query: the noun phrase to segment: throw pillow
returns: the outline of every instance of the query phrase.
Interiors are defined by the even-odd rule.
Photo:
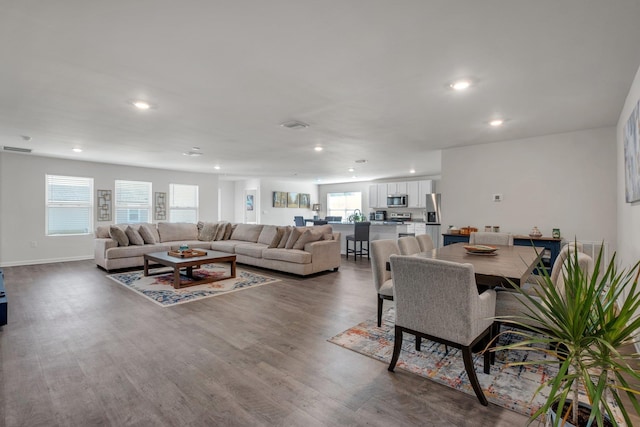
[[[293,246],[293,249],[304,249],[304,247],[307,243],[319,241],[323,238],[323,232],[319,231],[306,230],[298,239]]]
[[[216,241],[223,240],[224,235],[226,230],[226,222],[220,222],[219,224],[218,222],[218,227],[215,238]]]
[[[293,229],[289,226],[287,226],[284,231],[283,235],[277,247],[278,248],[285,248],[286,244],[291,233],[291,229]]]
[[[138,231],[133,228],[130,226],[128,226],[125,231],[125,233],[131,245],[144,245],[144,240]]]
[[[120,228],[116,226],[110,226],[109,230],[110,232],[110,237],[116,241],[117,241],[119,247],[120,246],[129,246],[129,240],[125,232]]]
[[[323,240],[334,240],[334,238],[333,234],[327,233],[323,235]]]
[[[150,226],[146,224],[142,224],[139,228],[138,231],[144,242],[144,243],[149,244],[155,244],[156,242],[153,231],[150,228]]]
[[[286,229],[285,227],[277,227],[276,230],[276,234],[273,239],[270,243],[268,247],[269,248],[277,248],[279,244],[282,239]]]
[[[229,240],[233,232],[237,226],[237,224],[235,224],[227,223],[225,231],[222,240]]]
[[[98,226],[96,230],[96,238],[110,238],[109,227],[110,226]]]
[[[292,230],[288,240],[285,246],[285,249],[292,249],[294,245],[300,237],[302,235],[302,231],[299,228],[295,227]]]
[[[213,241],[217,234],[218,227],[218,223],[210,223],[208,222],[203,224],[203,226],[199,229],[198,240],[203,241]]]

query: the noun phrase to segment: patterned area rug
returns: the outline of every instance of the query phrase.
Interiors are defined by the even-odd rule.
[[[159,271],[167,271],[167,273],[145,277],[142,271],[128,272],[108,275],[109,278],[129,289],[149,299],[162,307],[167,307],[199,300],[280,281],[281,280],[236,268],[236,278],[223,280],[179,289],[173,289],[173,273],[171,269],[152,269],[152,273]],[[230,267],[225,264],[206,264],[193,272],[194,276],[199,277],[211,276],[222,277],[230,274]],[[190,280],[182,271],[181,279],[186,282]]]
[[[474,363],[477,375],[482,388],[489,401],[504,408],[529,416],[542,406],[549,392],[545,387],[534,397],[535,390],[552,375],[557,374],[558,364],[519,366],[506,366],[510,362],[535,357],[535,360],[550,360],[546,355],[524,351],[501,351],[496,353],[495,365],[491,365],[491,371],[489,375],[483,373],[483,355],[474,354]],[[439,383],[476,397],[466,374],[460,350],[452,348],[446,354],[444,345],[423,339],[420,352],[415,351],[415,337],[405,333],[401,353],[396,367],[419,375]],[[330,342],[389,364],[393,353],[395,316],[393,307],[384,313],[382,325],[379,329],[375,318],[361,323],[329,339]],[[504,344],[519,339],[515,334],[506,333],[501,336],[499,343]]]

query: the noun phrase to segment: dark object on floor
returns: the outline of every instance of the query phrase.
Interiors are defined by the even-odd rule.
[[[7,324],[7,310],[8,302],[4,285],[4,275],[2,270],[0,270],[0,326]]]

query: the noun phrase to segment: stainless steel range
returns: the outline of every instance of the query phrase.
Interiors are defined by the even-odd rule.
[[[402,224],[406,221],[410,221],[411,219],[411,213],[399,213],[391,212],[388,217],[388,221],[396,222]]]

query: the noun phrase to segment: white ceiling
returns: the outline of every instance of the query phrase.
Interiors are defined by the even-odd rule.
[[[440,149],[615,125],[640,61],[640,2],[636,0],[339,0],[312,1],[296,0],[185,0],[37,1],[3,1],[0,7],[0,145],[29,148],[39,155],[221,174],[223,180],[252,176],[338,182],[353,180],[347,169],[355,166],[358,180],[408,176],[412,167],[418,176],[440,174]],[[447,84],[459,77],[472,78],[475,86],[463,93],[453,92]],[[148,111],[136,111],[127,101],[145,98],[157,107]],[[282,122],[294,119],[310,124],[310,128],[294,131],[278,126]],[[495,116],[508,119],[502,129],[490,128],[486,122]],[[182,156],[194,146],[201,147],[201,158]],[[325,148],[320,154],[312,150],[317,144]],[[357,159],[369,160],[363,165],[353,163]],[[81,146],[82,154],[70,151]]]

